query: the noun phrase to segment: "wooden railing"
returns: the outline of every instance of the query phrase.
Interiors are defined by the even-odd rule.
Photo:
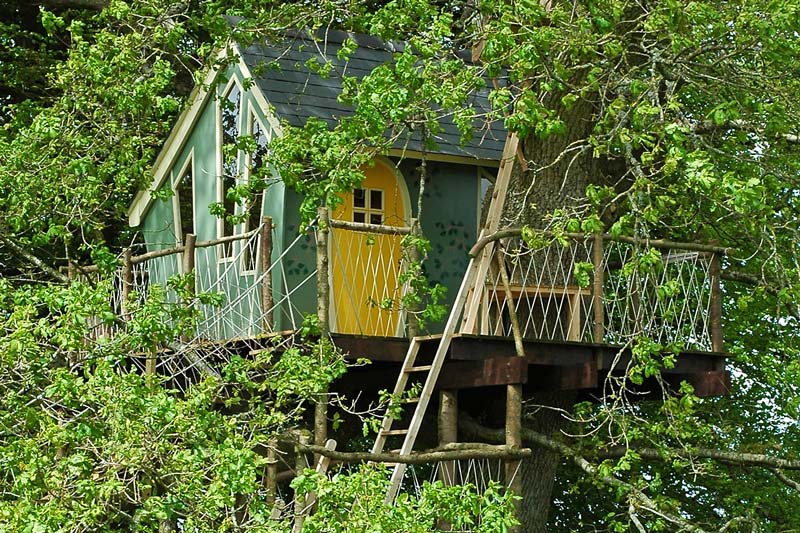
[[[479,241],[469,253],[477,257],[485,245],[491,241],[501,260],[492,262],[477,309],[466,309],[461,332],[512,337],[515,319],[522,336],[531,339],[624,345],[639,337],[647,337],[657,343],[689,349],[718,352],[724,351],[721,322],[720,258],[728,249],[712,245],[661,240],[645,240],[607,234],[566,234],[538,233],[539,246],[528,245],[520,239],[523,230],[509,227]]]

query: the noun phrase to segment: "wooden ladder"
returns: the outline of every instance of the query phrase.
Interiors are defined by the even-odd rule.
[[[387,437],[397,435],[405,435],[399,454],[403,456],[411,453],[439,375],[465,305],[469,301],[460,331],[471,332],[474,328],[484,282],[494,250],[494,242],[489,242],[477,256],[471,258],[439,342],[436,353],[430,365],[415,365],[421,342],[432,337],[416,337],[412,338],[384,418],[372,449],[372,453],[382,453]],[[491,235],[498,230],[514,160],[517,156],[519,139],[516,133],[509,132],[504,148],[486,221],[479,237]],[[392,429],[393,415],[396,406],[392,401],[416,405],[408,428]],[[392,475],[385,499],[386,503],[392,503],[400,488],[407,464],[397,463],[392,468]],[[415,373],[427,373],[425,381],[418,397],[411,399],[402,397],[406,391],[410,375]]]
[[[398,435],[404,435],[403,443],[399,451],[400,455],[407,455],[411,453],[442,367],[450,346],[463,307],[478,270],[478,261],[472,259],[464,277],[455,302],[442,335],[412,338],[385,414],[379,431],[372,449],[372,453],[381,453],[388,437]],[[402,463],[395,463],[392,468],[392,475],[385,499],[387,503],[393,502],[399,490],[407,465]],[[394,414],[398,405],[392,401],[401,404],[416,404],[411,420],[407,428],[393,429]],[[439,343],[432,362],[428,365],[415,365],[422,341],[435,339],[439,337]],[[425,380],[418,397],[403,399],[411,374],[426,374]]]

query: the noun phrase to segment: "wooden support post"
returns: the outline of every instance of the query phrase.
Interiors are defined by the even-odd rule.
[[[593,304],[593,316],[594,320],[593,329],[593,342],[599,344],[603,342],[604,334],[605,330],[604,325],[603,288],[604,282],[604,268],[603,270],[604,244],[602,233],[598,233],[594,235],[593,250],[593,258],[594,274],[592,294]]]
[[[191,233],[185,235],[184,249],[182,259],[182,273],[187,274],[194,273],[195,265],[195,255],[196,235]],[[194,287],[192,287],[192,291],[194,294]]]
[[[449,444],[458,442],[457,428],[458,418],[458,390],[442,390],[439,395],[438,432],[438,438],[439,446],[443,447]],[[438,474],[438,478],[446,487],[458,485],[464,481],[457,479],[459,472],[456,466],[456,461],[450,460],[441,462]],[[452,531],[452,524],[441,519],[437,520],[437,531]]]
[[[190,288],[191,298],[184,304],[187,306],[192,306],[196,288],[195,272],[195,260],[196,238],[196,234],[188,233],[185,236],[183,253],[182,258],[182,275],[191,275],[192,280],[192,284]],[[182,342],[188,342],[191,340],[192,332],[184,332],[181,336]]]
[[[594,273],[592,293],[592,298],[593,316],[594,320],[593,329],[593,342],[596,344],[602,344],[604,339],[605,330],[604,321],[604,309],[603,296],[604,274],[603,260],[604,256],[604,242],[602,233],[597,232],[594,236],[593,247],[593,259]],[[596,363],[598,369],[603,366],[602,354],[598,354]]]
[[[721,321],[722,317],[722,296],[720,284],[721,272],[719,253],[712,253],[709,265],[709,275],[711,279],[710,309],[709,324],[712,349],[713,352],[724,353],[724,345]]]
[[[507,388],[506,407],[505,434],[506,444],[512,451],[522,447],[522,409],[523,397],[521,384],[508,384]],[[509,277],[502,256],[502,245],[497,242],[496,251],[496,259],[498,268],[503,286],[508,311],[511,322],[515,348],[515,352],[518,357],[525,357],[522,334],[514,304],[513,295],[511,291]],[[515,494],[521,497],[523,492],[521,466],[521,462],[518,458],[505,461],[505,478],[506,486]],[[521,515],[521,499],[514,500],[515,514],[519,519]],[[520,530],[516,527],[511,530],[515,532]]]
[[[267,507],[274,507],[276,502],[277,494],[277,472],[278,466],[277,453],[278,441],[273,439],[268,444],[267,454],[266,458],[267,462],[265,470],[264,484],[266,491],[266,495],[265,499]]]
[[[263,315],[262,326],[262,331],[271,333],[274,329],[274,315],[273,310],[274,304],[272,290],[272,275],[271,271],[272,263],[271,259],[273,248],[272,232],[273,226],[272,217],[266,216],[261,218],[260,241],[260,267],[262,275],[261,290],[261,307]]]
[[[330,329],[330,321],[329,317],[330,303],[328,238],[330,225],[330,214],[327,206],[320,206],[318,210],[318,219],[316,255],[317,265],[317,313],[319,321],[320,337],[320,349],[329,341]],[[327,421],[328,399],[327,390],[323,390],[316,399],[314,417],[314,445],[324,446],[327,440]],[[320,460],[315,455],[315,461]]]
[[[133,285],[132,252],[130,248],[126,248],[123,252],[123,262],[121,275],[120,310],[121,317],[124,321],[128,319],[128,311],[127,307],[130,294]]]
[[[305,497],[300,496],[297,492],[294,496],[294,525],[291,533],[301,533],[306,513]],[[299,444],[295,449],[296,456],[295,469],[295,475],[300,475],[309,466],[304,452],[302,446],[309,443],[309,436],[304,432],[300,432],[298,439]]]
[[[316,247],[317,279],[317,313],[319,321],[320,335],[327,337],[330,332],[329,307],[329,296],[330,292],[329,281],[329,262],[328,239],[330,225],[329,214],[329,209],[323,206],[318,208],[318,225],[316,233],[317,242]],[[323,445],[325,441],[325,440],[318,444]]]
[[[156,374],[157,364],[157,358],[158,348],[157,344],[154,344],[153,351],[147,354],[145,362],[145,376],[152,376]]]
[[[407,309],[405,314],[406,318],[407,337],[411,338],[419,335],[419,322],[416,313],[420,310],[416,305],[414,307]],[[415,263],[419,263],[420,259],[419,250],[413,241],[407,248],[406,255],[408,263],[408,268],[411,268]],[[411,235],[417,237],[421,235],[418,219],[411,219]]]
[[[438,437],[439,446],[442,447],[448,444],[458,442],[457,428],[458,412],[458,390],[445,390],[440,392],[439,398]],[[455,461],[449,461],[442,463],[438,477],[447,486],[451,486],[459,484],[459,480],[456,479]]]

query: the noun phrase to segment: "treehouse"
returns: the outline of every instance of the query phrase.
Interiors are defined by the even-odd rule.
[[[321,35],[289,34],[280,42],[229,47],[220,65],[194,93],[155,162],[151,186],[137,195],[129,211],[129,225],[139,229],[146,251],[127,255],[119,277],[117,306],[124,311],[127,294],[146,295],[148,286],[165,283],[172,274],[195,272],[194,291],[222,294],[222,305],[202,305],[194,339],[206,343],[204,357],[188,348],[153,364],[167,371],[209,368],[213,350],[239,345],[247,352],[269,335],[289,335],[300,328],[305,315],[323,311],[334,342],[354,357],[368,357],[374,365],[350,371],[341,388],[364,391],[388,388],[401,395],[418,382],[417,397],[405,399],[416,406],[406,427],[398,430],[387,416],[372,451],[381,452],[388,438],[402,437],[401,454],[411,451],[434,391],[464,391],[480,404],[504,386],[519,386],[524,391],[569,390],[596,397],[601,394],[605,376],[628,373],[633,366],[656,364],[640,371],[644,392],[655,373],[670,387],[689,381],[700,397],[727,393],[721,326],[720,267],[725,250],[711,245],[598,234],[550,234],[544,231],[524,236],[519,228],[499,228],[508,182],[517,154],[518,139],[498,122],[475,123],[480,132],[464,145],[454,123],[445,119],[432,147],[413,135],[398,137],[389,153],[364,166],[365,180],[332,211],[323,208],[309,228],[302,229],[298,212],[303,198],[283,181],[280,168],[269,168],[266,188],[242,204],[230,201],[229,190],[248,183],[254,172],[265,164],[271,143],[288,126],[302,126],[311,116],[332,125],[353,111],[337,99],[346,76],[362,77],[380,65],[390,65],[402,45],[330,30]],[[414,229],[422,205],[419,228],[432,245],[424,264],[429,281],[447,288],[448,320],[417,330],[413,307],[402,303],[411,288],[405,275],[414,254],[402,239]],[[476,109],[489,110],[488,88],[473,95]],[[633,354],[645,342],[656,363],[647,363]],[[247,135],[256,141],[249,149],[229,148]],[[426,178],[420,203],[420,165],[424,154]],[[346,57],[339,53],[350,39],[359,46]],[[403,467],[397,466],[393,491],[399,486]]]
[[[400,46],[361,36],[329,31],[325,37],[325,54],[320,53],[317,42],[299,33],[276,45],[258,44],[243,49],[232,43],[224,71],[210,73],[204,87],[193,94],[191,107],[180,117],[156,162],[151,186],[137,195],[129,211],[130,226],[138,228],[150,253],[183,245],[188,234],[201,244],[219,240],[214,246],[197,246],[193,256],[198,291],[219,291],[227,296],[224,310],[207,310],[208,320],[200,326],[210,339],[225,339],[256,335],[266,326],[271,331],[297,330],[305,314],[316,312],[315,249],[313,235],[301,233],[299,209],[302,197],[282,181],[279,169],[272,169],[265,188],[243,205],[230,202],[229,189],[245,184],[262,164],[270,143],[286,125],[301,127],[311,116],[332,125],[352,110],[337,101],[344,76],[362,76],[382,64],[389,64]],[[427,153],[422,232],[431,242],[432,250],[426,265],[429,278],[447,288],[452,303],[468,260],[467,251],[477,238],[480,204],[502,153],[506,133],[498,123],[483,125],[484,131],[469,144],[461,145],[460,134],[452,121],[445,121],[434,146],[424,148],[417,136],[399,137],[387,157],[378,157],[364,168],[367,179],[330,214],[333,225],[330,240],[331,328],[334,332],[374,336],[405,336],[401,277],[406,266],[400,244],[417,214],[420,181],[418,168],[423,148]],[[161,283],[184,267],[173,253],[147,261],[147,283]],[[252,136],[257,143],[253,152],[222,150],[244,136]],[[359,45],[346,62],[336,57],[348,36]],[[488,111],[487,92],[475,95],[475,106]],[[310,62],[332,66],[325,76],[309,68]],[[261,232],[262,221],[271,220],[273,229]],[[235,224],[230,214],[242,221]]]

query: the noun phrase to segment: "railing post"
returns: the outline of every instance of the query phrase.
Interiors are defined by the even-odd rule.
[[[411,338],[419,335],[419,323],[416,314],[420,310],[417,305],[407,309],[405,313],[406,319],[406,324],[407,336]],[[407,248],[407,255],[409,267],[414,264],[420,262],[419,251],[413,238],[412,243]],[[417,238],[420,234],[419,224],[417,219],[411,219],[411,236]]]
[[[719,253],[712,252],[709,265],[709,273],[711,285],[710,302],[709,331],[711,339],[711,347],[713,352],[720,353],[724,353],[724,346],[721,322],[722,316],[722,296],[720,284],[721,270]]]
[[[121,280],[121,291],[120,312],[122,320],[127,320],[128,316],[127,301],[128,300],[133,283],[132,252],[130,248],[126,248],[123,252],[123,260]]]
[[[317,311],[321,336],[326,337],[330,332],[329,309],[329,296],[330,292],[329,279],[328,237],[330,225],[328,208],[324,206],[318,208],[318,225],[316,233],[317,242],[316,249],[317,271]],[[321,443],[315,444],[324,445],[325,439]]]
[[[266,216],[261,218],[260,241],[260,266],[262,275],[261,290],[261,307],[263,316],[262,329],[265,332],[271,332],[274,327],[274,319],[273,310],[274,304],[272,290],[272,272],[271,274],[272,263],[271,259],[273,248],[272,233],[273,225],[271,216]]]
[[[269,440],[266,461],[266,468],[264,482],[266,493],[265,504],[266,502],[267,507],[272,508],[275,506],[277,494],[277,465],[278,467],[277,452],[278,443],[276,439]]]
[[[192,233],[188,233],[185,237],[184,248],[182,259],[182,273],[185,274],[193,273],[195,268],[195,255],[196,235]],[[194,295],[194,285],[192,288],[192,292]]]
[[[522,385],[517,383],[507,384],[506,396],[505,431],[505,444],[510,449],[518,449],[522,447],[522,412],[523,398]],[[505,295],[505,299],[511,323],[516,355],[521,358],[525,356],[522,334],[510,285],[510,281],[503,257],[503,248],[501,243],[497,241],[494,252]],[[523,490],[521,467],[522,463],[518,458],[505,461],[505,479],[506,485],[514,494],[522,496]],[[521,500],[514,500],[515,516],[521,517]],[[515,533],[522,530],[518,527],[510,529]]]
[[[196,290],[196,282],[194,273],[195,268],[196,234],[190,233],[185,234],[184,249],[182,256],[182,275],[192,274],[192,284],[190,288],[190,299],[184,304],[187,306],[191,306]],[[181,335],[181,339],[184,343],[190,340],[189,336],[185,332]]]
[[[603,294],[604,276],[603,262],[604,252],[604,242],[602,233],[597,233],[594,235],[593,248],[593,260],[594,274],[592,295],[593,303],[593,316],[594,320],[593,331],[593,342],[600,345],[603,341],[605,331],[604,320]]]
[[[329,262],[328,239],[330,227],[330,214],[327,206],[320,206],[318,210],[318,224],[316,233],[317,239],[316,255],[317,263],[317,313],[319,321],[320,337],[320,350],[329,340],[330,328],[329,311],[330,307]],[[323,390],[318,396],[315,404],[314,421],[314,444],[320,446],[324,446],[327,440],[327,415],[328,403],[327,390]],[[316,462],[319,457],[315,457]]]

